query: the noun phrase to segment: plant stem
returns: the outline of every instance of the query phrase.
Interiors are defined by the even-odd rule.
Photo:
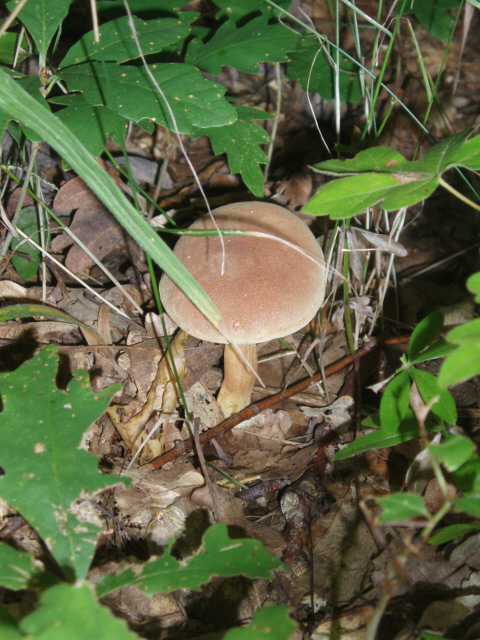
[[[474,202],[460,192],[458,191],[441,177],[439,177],[438,181],[441,186],[448,191],[455,197],[467,205],[475,210],[480,212],[480,205]]]

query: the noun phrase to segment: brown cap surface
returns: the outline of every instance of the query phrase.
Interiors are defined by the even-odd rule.
[[[254,344],[289,335],[306,325],[314,316],[323,301],[326,277],[322,252],[309,228],[302,220],[281,206],[262,202],[242,202],[219,207],[213,213],[219,227],[228,230],[245,230],[268,233],[293,243],[317,260],[317,264],[297,251],[273,239],[253,237],[225,237],[225,274],[221,275],[222,247],[218,237],[181,237],[175,247],[175,253],[206,291],[222,313],[221,331],[232,341],[238,344]],[[192,336],[211,342],[224,343],[228,341],[204,317],[168,277],[163,274],[160,284],[160,296],[166,311],[177,324]],[[210,230],[214,228],[209,216],[202,216],[189,228]]]

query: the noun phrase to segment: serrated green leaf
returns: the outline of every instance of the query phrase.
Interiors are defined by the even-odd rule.
[[[330,59],[320,45],[318,39],[314,36],[307,35],[298,40],[296,49],[289,54],[290,61],[287,68],[287,75],[290,80],[298,81],[304,90],[313,93],[318,93],[325,99],[330,100],[335,97],[335,76],[336,52],[330,51]],[[361,100],[362,94],[357,69],[345,56],[340,55],[340,97],[342,102],[356,104]]]
[[[440,370],[438,381],[439,386],[445,388],[449,386],[458,384],[480,374],[480,344],[473,341],[460,346],[447,356]]]
[[[19,18],[30,34],[34,42],[41,57],[45,60],[48,48],[57,30],[68,13],[71,2],[71,0],[56,0],[53,2],[50,0],[29,0],[19,13]],[[9,10],[13,11],[19,3],[20,0],[12,0],[6,4]]]
[[[427,371],[415,368],[411,368],[408,373],[416,383],[420,394],[425,404],[430,403],[435,397],[438,400],[432,405],[431,412],[449,425],[455,425],[457,421],[457,413],[455,400],[447,390],[440,388],[436,377]]]
[[[71,47],[59,65],[60,69],[88,61],[105,61],[121,63],[138,58],[140,54],[131,33],[128,17],[126,16],[103,24],[100,29],[100,42],[95,42],[93,30],[86,34]],[[190,32],[189,26],[182,21],[174,18],[164,18],[146,21],[133,16],[133,21],[141,49],[144,55],[151,55],[159,52],[173,45],[180,46]]]
[[[12,264],[15,270],[24,281],[28,281],[34,279],[37,275],[39,266],[41,262],[41,252],[35,247],[31,245],[21,237],[20,236],[12,238],[11,248],[14,253],[11,259]],[[22,209],[21,214],[17,222],[17,227],[38,244],[40,243],[40,233],[36,208],[31,206]]]
[[[480,496],[475,494],[473,495],[466,495],[454,501],[454,508],[456,512],[466,513],[471,516],[476,518],[480,518]]]
[[[430,452],[448,471],[453,472],[458,469],[471,458],[475,451],[475,445],[469,438],[462,436],[452,436],[447,440],[440,444],[430,444],[428,448]]]
[[[223,636],[223,640],[288,640],[296,630],[297,626],[289,616],[287,607],[281,606],[271,606],[260,609],[256,612],[254,618],[249,624],[242,628],[232,629]]]
[[[128,629],[126,622],[116,617],[106,608],[100,605],[95,597],[91,587],[86,584],[69,585],[63,584],[51,588],[41,594],[38,608],[32,613],[20,621],[19,626],[24,633],[29,634],[28,638],[38,640],[84,640],[89,637],[98,640],[138,640],[138,636]]]
[[[382,513],[379,518],[380,524],[386,524],[400,522],[420,517],[428,517],[428,511],[421,496],[411,493],[404,492],[402,493],[394,493],[388,496],[376,499],[382,508]]]
[[[269,578],[274,570],[282,568],[281,562],[265,550],[261,542],[251,539],[233,539],[229,537],[227,527],[221,523],[210,527],[204,534],[201,551],[187,562],[180,562],[172,555],[171,544],[160,558],[147,562],[140,570],[135,572],[129,569],[118,575],[105,577],[96,587],[99,598],[122,587],[133,585],[145,592],[149,597],[159,593],[166,593],[181,589],[191,589],[196,590],[215,576],[226,577],[241,575],[253,578]]]
[[[81,95],[71,95],[62,103],[69,105],[56,113],[57,117],[71,130],[73,134],[81,138],[84,145],[94,156],[101,156],[110,138],[120,146],[124,142],[128,128],[128,121],[106,107],[93,107],[86,102]]]
[[[105,106],[126,119],[138,122],[149,119],[172,130],[176,130],[159,96],[143,68],[129,65],[118,66],[112,63],[87,63],[64,69],[60,75],[72,90],[80,91],[87,102],[93,106]],[[233,106],[224,98],[225,88],[204,78],[195,67],[185,64],[168,63],[150,66],[151,71],[166,97],[174,113],[178,129],[183,134],[193,134],[197,128],[219,127],[234,123],[238,116]]]
[[[429,541],[429,544],[436,545],[444,544],[451,541],[460,539],[471,533],[480,531],[480,525],[470,524],[453,524],[455,525],[450,525],[443,528],[432,536]]]
[[[391,173],[405,162],[404,156],[395,150],[388,147],[379,146],[363,150],[350,159],[342,160],[334,159],[321,162],[316,164],[313,168],[320,173],[325,173],[335,175],[355,175],[360,173],[371,172],[380,173],[384,172]]]
[[[226,154],[231,173],[240,175],[248,188],[256,197],[264,197],[264,177],[260,166],[267,163],[267,157],[260,145],[268,143],[269,137],[265,129],[245,119],[245,120],[239,118],[236,122],[228,126],[202,130],[210,139],[215,155]]]
[[[186,62],[197,66],[211,73],[219,74],[224,66],[229,66],[237,69],[245,73],[256,74],[259,70],[259,64],[265,62],[273,63],[287,61],[288,53],[295,48],[298,38],[296,33],[280,24],[269,24],[265,17],[261,16],[250,21],[241,27],[237,27],[234,20],[228,20],[220,27],[206,44],[198,39],[193,40],[189,45],[186,57]]]
[[[32,557],[28,554],[18,550],[3,543],[0,543],[0,586],[12,590],[20,590],[27,589],[31,578],[39,571],[34,565]]]
[[[184,292],[197,308],[211,321],[214,326],[218,326],[220,314],[218,309],[183,264],[154,231],[145,219],[126,198],[110,176],[104,171],[100,170],[97,162],[80,142],[63,123],[18,86],[16,82],[4,71],[0,69],[0,107],[13,119],[33,128],[76,172],[103,203],[131,237],[135,240]]]
[[[304,206],[303,213],[310,215],[321,216],[329,215],[330,219],[346,219],[363,212],[367,208],[380,203],[392,188],[398,186],[399,182],[395,177],[385,174],[377,174],[371,173],[366,180],[363,175],[342,178],[332,181],[321,187],[309,202]]]
[[[0,478],[0,495],[14,508],[18,510],[38,532],[60,565],[69,572],[73,569],[78,577],[83,577],[86,573],[95,549],[97,529],[88,523],[80,522],[72,515],[72,504],[85,492],[93,492],[120,482],[118,478],[100,475],[95,458],[79,448],[84,432],[105,410],[119,386],[111,387],[96,393],[92,392],[88,375],[86,371],[75,372],[67,390],[59,390],[55,384],[59,357],[55,347],[47,347],[14,371],[0,375],[0,388],[3,410],[0,414],[0,449],[9,453],[1,462],[5,472]]]
[[[427,316],[421,321],[416,326],[410,337],[407,351],[409,360],[416,358],[423,351],[428,347],[440,336],[443,329],[443,316],[440,312],[436,311]]]

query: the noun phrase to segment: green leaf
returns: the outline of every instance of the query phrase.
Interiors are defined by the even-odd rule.
[[[202,133],[206,134],[210,139],[214,153],[218,155],[226,153],[231,173],[240,175],[248,188],[256,197],[264,197],[264,177],[260,165],[267,163],[267,157],[260,145],[267,144],[269,140],[267,132],[262,128],[251,122],[249,118],[242,119],[240,111],[238,121],[226,127],[220,127],[203,130]]]
[[[429,541],[430,544],[435,545],[444,544],[451,541],[460,539],[471,533],[480,531],[480,525],[470,524],[453,524],[455,525],[450,525],[443,528],[439,531],[432,535]]]
[[[287,607],[281,606],[271,606],[260,609],[256,612],[252,621],[245,627],[236,629],[232,629],[223,636],[223,640],[288,640],[296,630],[297,626],[289,616]]]
[[[402,165],[405,161],[404,156],[391,148],[379,146],[366,149],[360,152],[351,159],[341,160],[335,159],[324,161],[313,166],[313,169],[321,173],[336,175],[356,175],[361,173],[370,172],[380,173],[384,172],[389,173]]]
[[[425,632],[423,632],[419,639],[420,640],[450,640],[443,635],[439,635],[435,633]]]
[[[443,316],[440,312],[435,311],[418,323],[410,337],[407,351],[409,360],[413,359],[420,355],[421,352],[425,350],[440,336],[443,329]]]
[[[477,455],[473,455],[469,460],[453,473],[453,477],[457,488],[465,493],[480,494],[480,457]]]
[[[61,72],[61,76],[71,89],[82,92],[84,98],[91,106],[105,106],[124,118],[138,123],[146,119],[150,119],[163,126],[175,131],[173,123],[155,88],[150,81],[143,68],[129,65],[119,66],[112,63],[86,63],[65,69]],[[191,135],[198,128],[218,127],[232,124],[238,118],[235,109],[224,98],[225,88],[204,78],[196,67],[185,64],[168,63],[151,65],[151,71],[166,97],[174,113],[178,129],[181,133]]]
[[[469,438],[462,436],[452,436],[447,440],[439,445],[433,444],[429,445],[428,449],[433,456],[450,472],[454,472],[472,457],[475,451],[475,445]]]
[[[81,95],[64,96],[63,104],[70,105],[56,113],[57,117],[69,128],[74,135],[80,138],[85,146],[91,154],[98,157],[102,154],[110,138],[120,146],[124,142],[128,128],[128,122],[123,118],[109,109],[102,107],[93,107],[86,102]]]
[[[214,0],[214,4],[221,8],[218,18],[225,15],[236,21],[250,14],[260,11],[267,15],[281,13],[269,5],[263,0]],[[291,5],[292,0],[276,0],[276,4],[286,9]]]
[[[135,572],[131,568],[115,576],[107,576],[97,585],[97,593],[100,598],[119,588],[134,585],[150,596],[160,593],[166,593],[181,589],[191,589],[196,590],[215,576],[226,577],[242,575],[252,578],[270,578],[273,570],[282,568],[281,562],[267,551],[258,540],[230,538],[226,526],[222,524],[217,524],[210,527],[204,535],[201,551],[187,562],[179,562],[172,554],[172,544],[167,548],[162,557],[148,562]]]
[[[60,69],[88,61],[107,61],[121,63],[138,58],[140,54],[131,33],[128,17],[126,16],[103,24],[100,29],[100,42],[95,42],[93,30],[86,34],[71,47],[59,65]],[[141,49],[145,55],[155,54],[173,45],[180,46],[190,32],[189,26],[182,21],[174,18],[164,18],[146,21],[133,17],[133,21]]]
[[[18,34],[16,33],[7,32],[3,34],[0,40],[0,65],[6,65],[11,66],[13,63],[16,50],[17,50]],[[26,49],[20,48],[17,55],[17,63],[23,61],[27,55]]]
[[[7,611],[0,607],[0,637],[4,640],[25,640],[25,636],[19,631],[17,624],[15,620]]]
[[[6,544],[0,543],[0,586],[12,590],[20,590],[27,589],[30,581],[34,574],[38,572],[38,568],[34,566],[33,560],[31,556],[24,552],[19,551],[11,547]]]
[[[418,356],[412,359],[410,362],[411,365],[416,365],[424,363],[435,359],[444,358],[452,352],[455,348],[454,346],[442,340],[443,341],[438,342],[432,346],[426,349]]]
[[[9,453],[1,461],[6,475],[0,476],[0,495],[14,508],[19,511],[38,532],[60,565],[66,570],[73,569],[79,578],[86,574],[95,549],[97,529],[88,523],[80,522],[73,516],[72,505],[85,492],[93,492],[120,482],[118,478],[100,475],[95,458],[79,447],[84,432],[106,409],[118,386],[112,387],[96,393],[92,392],[87,371],[75,372],[67,390],[58,389],[55,382],[59,357],[55,348],[47,347],[14,371],[0,375],[0,388],[3,410],[0,414],[0,449]]]
[[[454,504],[454,508],[456,512],[466,513],[471,516],[476,518],[480,518],[480,497],[477,493],[472,495],[465,495],[461,498],[455,500]]]
[[[457,0],[422,0],[414,3],[412,9],[413,13],[419,22],[435,37],[446,42],[452,37],[458,13],[462,3]]]
[[[25,282],[36,278],[41,260],[41,252],[35,247],[31,245],[21,237],[19,236],[12,239],[11,247],[14,254],[11,260],[13,266],[18,274]],[[17,227],[38,244],[40,243],[40,233],[38,225],[38,220],[36,208],[32,206],[21,209],[21,214],[17,222]]]
[[[267,17],[261,16],[250,21],[241,27],[237,27],[234,20],[228,20],[220,27],[206,44],[197,38],[190,43],[187,53],[186,62],[197,66],[211,73],[219,74],[224,66],[229,66],[237,69],[245,73],[255,74],[259,72],[259,64],[265,62],[273,63],[287,61],[288,53],[295,48],[298,37],[296,33],[280,24],[268,24]]]
[[[98,164],[88,151],[63,123],[18,86],[14,80],[4,71],[0,69],[0,107],[11,117],[34,129],[75,171],[110,211],[127,232],[152,258],[184,292],[196,307],[217,327],[221,315],[217,308],[189,272],[168,247],[157,235],[149,224],[123,194],[110,176],[100,169]]]
[[[461,166],[474,171],[480,169],[480,134],[468,140],[463,142],[461,146],[457,149],[450,159],[450,164]]]
[[[381,430],[366,435],[358,438],[355,441],[341,449],[335,456],[336,461],[344,460],[370,451],[392,447],[409,441],[418,437],[418,427],[413,417],[410,423],[403,423],[397,432],[392,432]]]
[[[452,385],[458,384],[480,374],[480,342],[477,343],[472,341],[460,346],[447,357],[442,366],[438,378],[438,385],[445,388]]]
[[[402,493],[394,493],[385,497],[377,498],[377,502],[379,503],[383,510],[379,520],[381,524],[385,524],[401,522],[415,518],[422,517],[428,517],[428,511],[426,508],[422,497],[416,494],[404,492]]]
[[[32,37],[41,58],[45,60],[48,48],[57,30],[68,13],[71,2],[71,0],[56,0],[53,2],[50,0],[29,0],[19,13],[19,18]],[[12,0],[6,4],[9,10],[13,11],[19,3],[20,0]]]
[[[347,177],[332,181],[321,187],[309,202],[304,206],[303,213],[318,216],[328,215],[331,219],[346,219],[363,212],[367,208],[380,203],[391,189],[398,186],[399,182],[394,176],[380,173],[371,173],[366,180],[364,176],[357,176]]]
[[[410,386],[411,388],[410,378],[407,372],[401,370],[389,383],[385,388],[381,399],[379,416],[382,431],[391,433],[397,431],[404,420],[413,416],[410,406]]]
[[[452,426],[456,424],[457,420],[457,412],[455,400],[447,390],[440,387],[436,377],[429,372],[411,367],[409,374],[416,383],[421,396],[426,405],[436,398],[438,400],[432,405],[431,412],[441,420]]]
[[[467,280],[466,284],[467,288],[475,297],[475,302],[480,303],[480,271],[470,276]]]
[[[466,345],[464,346],[480,344],[480,317],[471,321],[461,325],[451,330],[447,336],[447,340],[454,345]]]
[[[299,39],[296,49],[289,54],[290,61],[287,68],[287,75],[290,80],[298,81],[304,90],[310,93],[318,93],[327,101],[335,98],[335,75],[336,53],[332,48],[327,54],[315,36],[308,35]],[[344,56],[340,54],[340,97],[343,103],[358,103],[362,97],[361,88],[356,67]]]
[[[40,597],[39,606],[33,613],[22,619],[19,625],[22,631],[35,640],[84,640],[91,637],[97,640],[138,640],[138,636],[128,629],[126,622],[116,617],[106,608],[99,604],[90,586],[86,584],[67,585],[63,584],[48,589]]]

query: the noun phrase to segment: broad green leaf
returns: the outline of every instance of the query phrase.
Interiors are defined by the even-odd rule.
[[[449,159],[451,164],[458,165],[473,170],[480,170],[480,135],[477,135],[463,143],[455,152]]]
[[[330,100],[335,97],[335,75],[336,53],[332,48],[328,56],[315,36],[303,36],[298,42],[296,49],[290,53],[287,69],[287,75],[290,80],[298,81],[304,90],[313,93],[318,93],[325,99]],[[340,95],[342,102],[357,104],[362,98],[361,88],[356,67],[342,55],[340,55]]]
[[[71,47],[59,65],[60,69],[88,61],[108,61],[122,63],[139,57],[140,53],[132,36],[127,16],[103,24],[100,29],[100,41],[95,43],[93,30],[86,34]],[[180,46],[190,32],[188,25],[176,18],[164,18],[146,21],[133,17],[133,21],[141,49],[145,55],[155,54],[173,45]]]
[[[201,131],[210,138],[214,153],[218,155],[226,153],[231,173],[240,175],[248,188],[256,197],[264,197],[264,177],[260,166],[267,163],[267,156],[260,146],[268,143],[269,137],[266,131],[246,118],[242,119],[240,111],[238,121],[228,126],[208,129]]]
[[[435,311],[418,323],[410,337],[407,351],[409,360],[412,360],[418,356],[440,336],[443,329],[443,315],[437,311]]]
[[[280,13],[279,11],[273,8],[264,0],[214,0],[214,4],[220,8],[219,17],[225,15],[236,21],[250,14],[260,11],[266,14],[272,14]],[[292,4],[292,0],[276,0],[276,4],[286,9]]]
[[[160,97],[142,67],[127,65],[121,66],[111,63],[86,63],[67,68],[61,72],[61,76],[71,90],[80,91],[87,102],[93,106],[105,106],[126,119],[138,122],[149,119],[174,131],[174,125]],[[237,120],[236,109],[224,98],[225,88],[204,78],[196,67],[185,64],[168,63],[151,65],[151,71],[166,97],[173,111],[178,129],[182,134],[193,134],[197,128],[219,127],[231,124]]]
[[[0,543],[0,586],[12,590],[22,590],[28,588],[30,579],[40,570],[34,564],[32,557],[26,553],[18,550],[3,543]]]
[[[429,404],[435,397],[438,400],[432,405],[431,412],[436,416],[445,422],[450,425],[455,425],[457,421],[457,412],[455,400],[447,390],[439,387],[438,382],[436,377],[427,371],[415,368],[411,368],[409,371],[410,376],[416,383],[420,394],[425,404]]]
[[[281,606],[271,606],[260,609],[256,612],[254,618],[249,624],[242,628],[232,629],[223,636],[223,640],[288,640],[298,627],[289,616],[287,607]]]
[[[410,378],[407,372],[402,371],[393,378],[385,388],[381,399],[379,416],[382,431],[392,433],[397,431],[404,420],[413,416],[410,406]]]
[[[20,631],[14,618],[4,609],[0,606],[0,637],[4,640],[25,640],[25,636]]]
[[[335,159],[324,161],[313,166],[313,169],[319,172],[334,175],[355,175],[360,173],[371,172],[380,173],[385,172],[390,173],[405,162],[404,156],[391,148],[379,146],[366,149],[357,153],[353,159],[339,160]]]
[[[31,245],[24,239],[19,236],[12,239],[11,248],[14,253],[11,260],[13,266],[18,274],[25,282],[36,278],[41,260],[41,253],[37,248]],[[17,222],[17,227],[38,244],[40,244],[40,231],[38,225],[38,218],[36,208],[32,206],[22,209],[20,216]]]
[[[472,495],[466,495],[454,501],[454,507],[455,511],[459,512],[466,513],[471,516],[476,518],[480,518],[480,497],[477,493]]]
[[[215,576],[226,577],[241,575],[253,578],[270,578],[273,570],[282,568],[281,562],[267,551],[259,541],[252,539],[230,538],[226,526],[222,524],[217,524],[210,527],[204,534],[201,551],[188,561],[179,562],[172,554],[170,545],[161,557],[148,562],[136,571],[129,569],[117,575],[105,577],[97,587],[97,593],[100,598],[117,589],[132,585],[140,589],[150,596],[160,593],[166,593],[181,589],[191,589],[196,590]]]
[[[400,174],[395,175],[401,186],[392,189],[387,192],[382,203],[383,208],[387,211],[395,211],[403,207],[408,207],[427,199],[438,188],[438,179],[434,178],[418,179],[414,178],[410,179],[410,176],[405,177]]]
[[[175,13],[181,10],[187,3],[183,0],[129,0],[129,5],[133,14],[140,13],[144,14],[153,12],[157,14],[160,13]],[[95,0],[99,13],[105,14],[114,11],[120,11],[123,16],[125,13],[124,0]]]
[[[361,175],[342,178],[332,181],[321,187],[309,202],[304,206],[303,213],[318,216],[328,215],[331,219],[346,219],[363,212],[367,208],[382,202],[389,190],[399,185],[399,181],[393,175],[373,173],[366,178]]]
[[[411,365],[416,365],[424,363],[435,359],[444,358],[452,352],[455,348],[454,346],[442,340],[443,341],[438,342],[432,346],[426,349],[418,356],[412,359],[410,362]]]
[[[395,493],[385,497],[377,498],[377,501],[383,509],[379,519],[381,524],[386,524],[400,522],[420,517],[428,517],[428,511],[421,496],[411,493],[404,492],[402,493]]]
[[[454,345],[471,345],[480,344],[480,317],[452,329],[447,336],[447,340]]]
[[[480,374],[480,342],[475,342],[471,341],[461,345],[446,358],[440,370],[438,381],[439,386],[446,388],[446,387],[460,383]]]
[[[409,441],[418,437],[418,426],[413,418],[402,424],[400,429],[396,432],[390,432],[383,430],[377,431],[358,438],[350,444],[339,450],[335,456],[336,461],[344,460],[370,451],[396,446]]]
[[[126,198],[110,176],[100,169],[95,159],[63,123],[18,86],[5,71],[0,70],[0,107],[11,117],[34,129],[75,171],[110,211],[131,237],[135,240],[184,292],[196,307],[217,327],[221,315],[217,308],[189,272],[168,247],[157,235],[149,224]]]
[[[453,436],[441,444],[430,444],[428,449],[433,456],[450,472],[454,472],[472,457],[475,451],[475,446],[472,440],[463,436]]]
[[[420,640],[449,640],[449,639],[442,635],[441,635],[434,633],[427,632],[423,632],[419,639]]]
[[[470,276],[467,280],[466,287],[475,296],[475,300],[478,304],[480,301],[480,271]]]
[[[63,584],[51,588],[41,594],[39,604],[35,611],[21,620],[18,627],[33,640],[84,640],[88,639],[103,640],[138,640],[138,636],[128,629],[126,622],[116,617],[106,608],[99,604],[90,586],[82,583],[74,585]]]
[[[83,577],[86,573],[95,549],[97,528],[88,523],[80,522],[73,516],[72,504],[85,492],[94,492],[117,483],[120,479],[99,474],[95,458],[79,447],[82,437],[91,424],[102,415],[119,386],[113,387],[95,393],[91,389],[88,373],[84,371],[75,372],[67,390],[57,389],[56,381],[59,357],[55,347],[46,347],[30,360],[24,363],[14,371],[0,375],[0,391],[3,410],[0,414],[0,450],[9,454],[2,457],[1,464],[5,472],[0,478],[0,495],[35,528],[60,565],[69,572],[72,568],[78,577]]]
[[[56,113],[57,117],[77,136],[92,155],[101,156],[110,138],[120,146],[124,142],[128,128],[128,122],[123,118],[106,107],[93,107],[84,100],[82,96],[76,95],[64,96],[68,99],[61,102],[67,104],[67,108],[61,110]]]
[[[16,33],[7,32],[3,34],[0,40],[0,65],[12,65],[17,48],[18,34]],[[17,56],[18,62],[22,62],[27,55],[27,53],[24,49],[20,48]]]
[[[429,541],[429,544],[436,545],[444,544],[451,541],[460,539],[471,533],[476,532],[480,530],[480,525],[472,524],[453,524],[445,527],[433,534]]]
[[[234,20],[227,20],[205,44],[199,39],[193,40],[188,47],[186,62],[197,66],[211,73],[219,74],[224,66],[229,66],[237,69],[245,73],[255,74],[259,73],[259,64],[265,62],[285,62],[288,58],[288,53],[295,48],[298,37],[296,33],[280,24],[269,24],[266,17],[260,16],[237,28]]]
[[[19,18],[30,34],[36,46],[41,58],[45,60],[49,46],[57,30],[68,13],[71,2],[71,0],[36,0],[29,0],[19,13]],[[20,0],[12,0],[6,4],[9,10],[13,11],[18,4]]]
[[[453,474],[454,481],[457,488],[465,493],[476,494],[480,494],[480,457],[474,454],[470,459],[457,470]]]
[[[447,41],[452,38],[458,12],[462,4],[457,0],[422,0],[414,3],[412,9],[413,13],[419,22],[435,37],[443,41]]]

